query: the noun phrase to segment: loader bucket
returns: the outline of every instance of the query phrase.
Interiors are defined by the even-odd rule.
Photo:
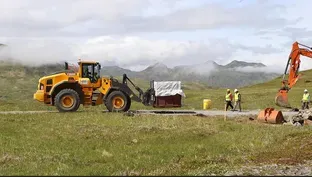
[[[291,108],[290,103],[289,105],[287,91],[285,90],[280,90],[277,94],[275,98],[275,104],[278,106],[287,108]]]
[[[285,120],[281,111],[275,110],[273,109],[275,108],[267,108],[263,110],[258,114],[257,120],[259,120],[257,121],[264,123],[277,124],[281,124],[286,121]]]

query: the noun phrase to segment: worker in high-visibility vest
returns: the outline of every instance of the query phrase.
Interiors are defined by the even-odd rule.
[[[304,92],[302,100],[302,109],[304,110],[305,109],[309,109],[310,97],[310,96],[307,89],[305,89]]]
[[[239,108],[239,112],[241,112],[241,95],[238,90],[239,89],[235,89],[234,92],[234,99],[235,103],[234,106],[234,111],[236,111],[236,107],[238,106]]]
[[[225,110],[227,111],[228,107],[230,106],[232,109],[233,111],[232,98],[233,100],[232,92],[231,94],[230,89],[227,89],[227,91],[225,97],[226,106]]]

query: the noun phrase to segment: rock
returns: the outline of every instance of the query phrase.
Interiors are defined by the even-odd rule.
[[[304,124],[305,120],[312,120],[312,109],[307,109],[309,110],[301,110],[298,112],[299,113],[291,117],[291,122],[294,124],[299,125],[295,122],[299,122],[302,126]]]
[[[291,122],[286,122],[282,124],[284,125],[292,125],[294,124],[290,121]]]
[[[303,125],[299,122],[296,122],[292,124],[295,126],[301,126]]]
[[[235,172],[231,172],[229,171],[225,173],[224,176],[236,176]]]
[[[134,115],[134,113],[130,111],[125,112],[123,115],[125,116],[129,116],[133,117]]]
[[[307,167],[303,167],[299,169],[297,175],[302,175],[306,176],[307,175],[311,175],[311,168]]]
[[[259,175],[260,173],[261,172],[257,169],[252,169],[252,174],[255,175]]]

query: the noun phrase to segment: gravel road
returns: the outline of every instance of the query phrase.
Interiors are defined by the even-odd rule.
[[[130,111],[136,114],[152,114],[171,115],[196,115],[215,116],[225,116],[229,117],[248,116],[257,116],[261,110],[248,110],[240,112],[236,111],[233,112],[231,111],[213,110],[137,110],[133,111]],[[56,113],[59,111],[0,111],[0,114],[29,114],[48,113]],[[282,112],[285,117],[287,116],[291,116],[296,114],[299,112],[294,112],[286,111],[287,110],[283,111]],[[108,111],[104,111],[102,112],[106,112]]]
[[[257,166],[244,166],[240,169],[235,171],[229,171],[224,174],[224,176],[311,176],[312,174],[312,161],[306,161],[302,164],[292,165],[271,164],[265,164]]]

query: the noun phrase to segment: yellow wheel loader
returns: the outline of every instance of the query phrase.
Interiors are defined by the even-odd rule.
[[[70,70],[66,61],[64,71],[57,72],[39,79],[38,87],[34,97],[35,100],[42,102],[47,105],[54,106],[61,112],[74,112],[79,108],[81,104],[85,106],[94,106],[104,104],[109,111],[125,112],[129,110],[131,105],[132,100],[142,103],[147,106],[151,105],[153,102],[154,89],[148,89],[145,93],[139,87],[135,86],[125,73],[121,82],[112,77],[100,77],[101,64],[95,61],[78,61],[78,71]],[[139,96],[133,92],[128,85],[128,80],[139,94]]]

